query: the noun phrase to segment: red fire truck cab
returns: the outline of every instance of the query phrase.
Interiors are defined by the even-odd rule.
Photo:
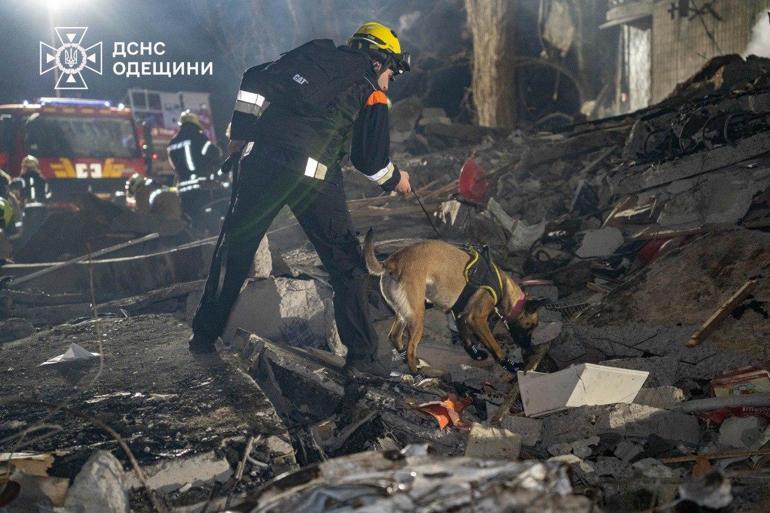
[[[127,178],[136,172],[145,173],[145,166],[131,110],[121,105],[114,107],[108,101],[64,98],[41,98],[38,103],[0,105],[0,167],[13,176],[19,176],[21,159],[29,153],[39,159],[41,173],[49,182],[54,202],[80,192],[109,193],[122,189]]]

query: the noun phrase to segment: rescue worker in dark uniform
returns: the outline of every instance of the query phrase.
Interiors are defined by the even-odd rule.
[[[22,159],[20,176],[18,180],[18,186],[20,197],[20,201],[25,205],[36,203],[43,204],[49,199],[51,195],[48,184],[40,172],[38,159],[31,155],[27,155]]]
[[[2,169],[0,169],[0,197],[4,198],[8,198],[10,191],[10,185],[13,178]]]
[[[198,115],[186,109],[181,115],[179,122],[180,129],[170,141],[167,149],[169,161],[176,172],[178,182],[184,182],[198,178],[211,176],[214,170],[219,163],[221,155],[217,146],[213,144],[203,132],[203,127]]]
[[[389,158],[388,101],[385,93],[394,74],[409,71],[408,55],[401,52],[399,39],[392,30],[379,23],[365,23],[350,39],[347,46],[335,47],[331,40],[315,40],[285,54],[279,60],[252,68],[245,72],[237,98],[231,125],[231,150],[242,147],[234,201],[222,228],[224,276],[220,287],[220,268],[215,254],[203,296],[194,318],[190,349],[198,352],[213,351],[216,338],[221,334],[250,267],[255,251],[277,213],[285,205],[289,206],[321,258],[334,290],[335,316],[341,339],[348,349],[346,366],[351,374],[364,373],[386,377],[390,372],[377,359],[377,339],[368,310],[367,289],[368,276],[346,204],[340,162],[350,146],[351,161],[356,168],[385,191],[411,192],[408,173],[399,169]]]

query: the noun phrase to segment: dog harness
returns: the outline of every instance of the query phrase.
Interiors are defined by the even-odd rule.
[[[500,270],[491,258],[488,246],[482,246],[480,251],[471,245],[467,245],[466,250],[469,254],[470,259],[464,270],[466,284],[451,310],[457,318],[461,315],[470,299],[479,288],[486,290],[493,298],[497,314],[504,320],[511,320],[519,316],[523,310],[526,302],[526,296],[523,296],[512,305],[510,311],[501,313],[497,309],[503,297],[503,283]]]
[[[480,288],[486,290],[493,298],[496,307],[503,297],[503,284],[501,275],[497,265],[491,260],[488,246],[482,246],[481,251],[477,250],[473,245],[468,245],[465,250],[469,253],[470,259],[464,270],[464,275],[466,280],[466,284],[455,303],[451,309],[456,316],[459,316],[464,310],[473,294]]]

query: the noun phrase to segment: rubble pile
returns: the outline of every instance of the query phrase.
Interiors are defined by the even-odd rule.
[[[199,296],[214,241],[204,240],[161,251],[61,264],[55,278],[44,272],[50,264],[15,264],[2,269],[12,280],[0,293],[0,373],[0,511],[220,511],[679,511],[767,511],[770,444],[770,364],[767,273],[770,268],[770,180],[767,60],[727,57],[714,60],[664,102],[625,116],[579,124],[555,133],[506,133],[456,123],[446,113],[408,97],[393,106],[393,139],[426,209],[433,210],[442,237],[454,243],[488,243],[497,263],[516,278],[530,297],[549,298],[532,335],[534,352],[524,354],[499,322],[493,333],[523,370],[513,376],[490,358],[474,361],[450,338],[445,314],[428,308],[416,376],[386,342],[393,316],[372,280],[370,305],[382,343],[381,357],[392,362],[391,378],[350,379],[344,368],[345,351],[336,329],[328,277],[310,248],[281,230],[261,245],[215,356],[192,356],[187,350],[188,323]],[[372,190],[365,181],[352,181],[349,208],[359,228],[377,221],[390,236],[376,248],[386,255],[431,232],[418,203],[389,196],[358,197]]]

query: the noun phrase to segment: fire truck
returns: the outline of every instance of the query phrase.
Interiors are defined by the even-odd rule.
[[[0,167],[13,176],[19,176],[21,160],[27,153],[39,158],[41,174],[48,180],[54,201],[66,201],[67,197],[80,192],[109,193],[122,189],[126,179],[136,172],[145,174],[146,162],[139,144],[140,136],[130,110],[123,105],[112,106],[110,101],[67,98],[42,98],[36,103],[29,103],[0,105]]]

